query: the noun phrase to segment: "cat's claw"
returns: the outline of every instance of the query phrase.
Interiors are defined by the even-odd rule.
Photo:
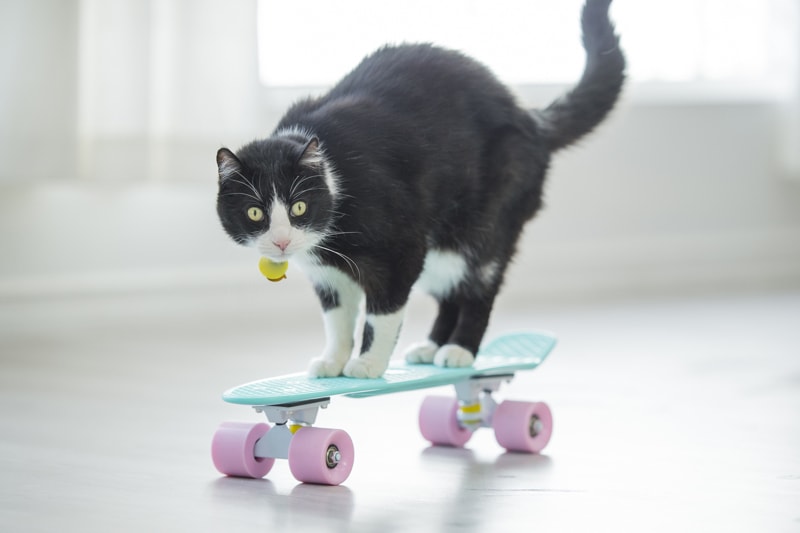
[[[475,360],[475,356],[468,350],[460,346],[452,344],[447,344],[438,349],[434,357],[434,364],[441,367],[448,367],[455,368],[472,366]]]
[[[312,360],[308,369],[308,376],[311,378],[315,378],[336,377],[342,374],[343,365],[324,357],[320,357]]]
[[[373,379],[381,377],[385,371],[388,365],[388,361],[384,363],[362,355],[358,358],[350,360],[344,367],[344,375],[348,377],[357,378],[366,378]]]
[[[408,363],[415,364],[428,364],[433,363],[436,353],[440,346],[429,340],[427,341],[413,344],[405,351],[405,358]]]

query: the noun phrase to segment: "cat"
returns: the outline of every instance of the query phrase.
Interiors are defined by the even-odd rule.
[[[321,303],[327,342],[322,355],[310,362],[310,377],[378,378],[385,372],[399,336],[407,299],[414,286],[434,296],[440,308],[427,341],[409,347],[405,360],[454,368],[472,365],[488,324],[492,307],[523,226],[540,209],[543,183],[551,155],[594,129],[614,107],[624,82],[625,60],[608,13],[610,0],[586,0],[581,16],[586,62],[581,79],[574,88],[542,110],[521,110],[511,93],[486,67],[461,53],[428,44],[387,45],[368,56],[325,95],[300,101],[291,106],[270,137],[250,142],[235,153],[223,147],[217,153],[219,188],[217,210],[222,226],[235,242],[255,248],[266,259],[298,265],[312,282]],[[359,306],[365,298],[366,313],[359,356],[353,357]]]

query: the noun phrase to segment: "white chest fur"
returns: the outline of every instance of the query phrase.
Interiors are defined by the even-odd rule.
[[[433,249],[425,257],[423,271],[414,287],[434,296],[447,296],[464,278],[467,271],[467,262],[463,256],[455,252],[438,250]]]

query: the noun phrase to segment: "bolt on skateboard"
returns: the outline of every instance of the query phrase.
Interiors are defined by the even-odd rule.
[[[229,476],[261,478],[271,470],[276,458],[288,459],[290,471],[298,481],[336,486],[346,480],[353,468],[354,448],[351,438],[344,430],[313,427],[319,410],[327,408],[333,396],[360,398],[448,385],[455,386],[456,397],[430,396],[425,398],[419,411],[419,428],[424,438],[434,445],[463,447],[478,428],[485,427],[493,428],[498,443],[511,452],[538,453],[548,444],[552,431],[552,417],[549,407],[543,402],[504,401],[499,404],[492,396],[504,382],[509,382],[517,371],[534,369],[542,363],[556,344],[554,336],[543,333],[518,333],[498,337],[481,348],[472,368],[443,368],[426,364],[410,364],[403,361],[392,361],[383,377],[377,379],[337,378],[309,378],[305,372],[263,379],[232,388],[222,395],[226,402],[251,406],[257,412],[266,415],[267,423],[225,422],[217,429],[212,441],[212,459],[218,471]]]

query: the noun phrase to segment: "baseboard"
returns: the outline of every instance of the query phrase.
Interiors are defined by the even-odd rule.
[[[663,235],[644,238],[624,238],[594,242],[567,243],[525,248],[518,262],[510,269],[507,284],[513,288],[509,300],[535,297],[574,298],[620,295],[691,293],[700,290],[724,290],[797,288],[800,284],[800,229],[789,228],[780,230],[727,232],[686,235]]]
[[[527,302],[533,299],[574,299],[662,293],[691,292],[699,289],[730,290],[760,288],[797,288],[800,281],[800,230],[792,228],[784,230],[737,232],[694,235],[666,235],[643,238],[621,238],[613,241],[554,243],[527,239],[508,273],[502,299],[510,304]],[[266,286],[252,265],[234,264],[219,266],[191,266],[167,268],[86,272],[75,274],[23,277],[0,280],[0,299],[94,296],[162,291],[254,291]],[[287,300],[286,309],[289,313],[294,305],[301,310],[313,296],[309,288],[297,299],[299,284],[307,285],[298,272],[287,286],[270,286],[270,296]]]

